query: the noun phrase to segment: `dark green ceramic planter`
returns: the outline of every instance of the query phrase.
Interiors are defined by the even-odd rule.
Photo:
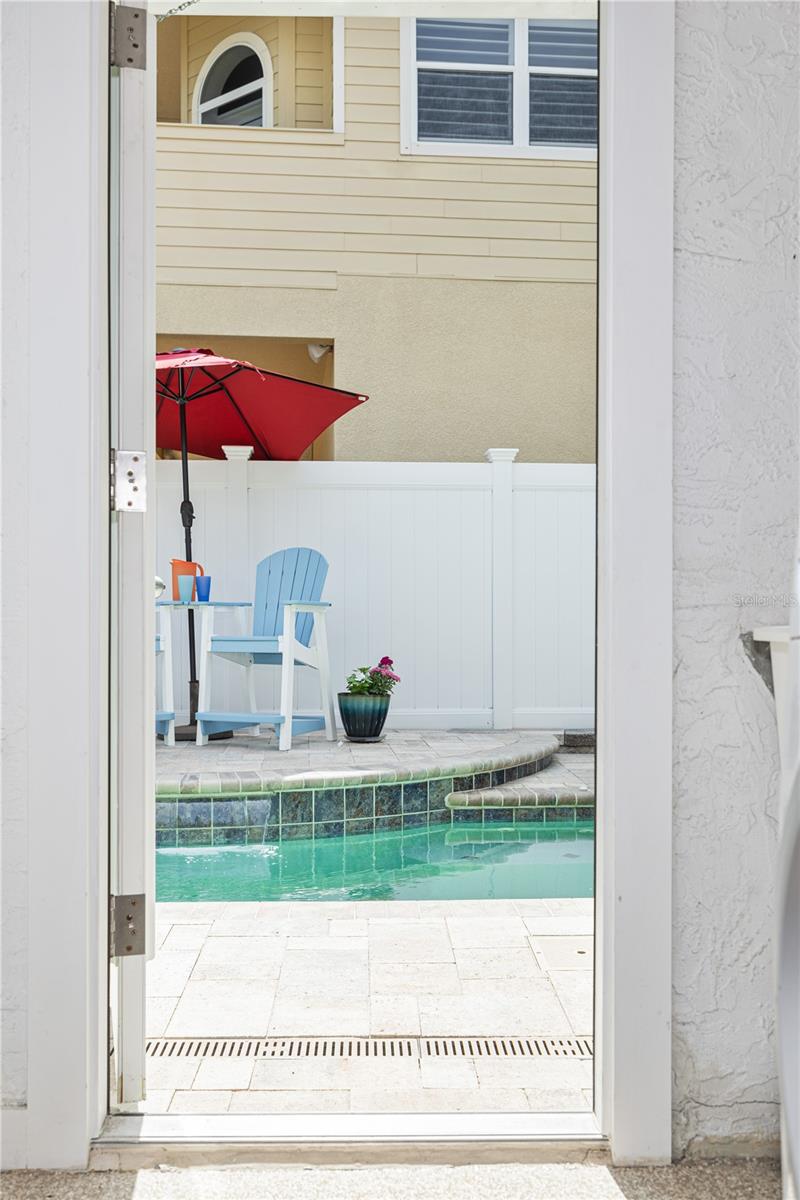
[[[379,741],[388,713],[390,701],[390,696],[355,695],[345,692],[338,694],[339,709],[346,736],[353,741]]]

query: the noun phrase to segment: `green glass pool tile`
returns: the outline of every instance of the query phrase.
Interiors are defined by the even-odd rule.
[[[376,817],[375,824],[376,832],[395,830],[400,830],[402,827],[402,817],[399,813],[394,815],[380,816]]]
[[[217,800],[212,801],[212,822],[214,827],[244,826],[247,822],[246,804],[243,800]]]
[[[156,848],[160,848],[175,847],[177,843],[176,833],[175,829],[156,829],[155,841]]]
[[[499,807],[495,808],[484,808],[484,823],[513,824],[515,813],[514,807]]]
[[[296,824],[310,824],[313,820],[313,792],[309,790],[295,790],[280,792],[280,819],[281,825]]]
[[[402,786],[397,784],[382,784],[375,787],[375,811],[376,817],[397,815],[402,812]]]
[[[272,816],[277,814],[279,807],[277,796],[266,794],[262,796],[249,795],[245,797],[246,811],[246,825],[263,829]]]
[[[341,822],[344,818],[344,788],[326,788],[314,791],[314,823],[325,822]]]
[[[164,830],[175,829],[177,824],[177,802],[173,801],[156,801],[156,830]]]
[[[313,823],[309,822],[294,824],[281,824],[281,840],[288,840],[309,839],[314,837],[314,828]]]
[[[238,827],[214,828],[212,832],[212,845],[217,846],[244,845],[247,841],[247,829],[243,826]]]
[[[535,824],[542,825],[544,822],[544,809],[538,808],[528,808],[524,809],[517,809],[515,815],[515,823],[521,825],[529,824],[530,825]]]
[[[402,819],[404,830],[409,828],[422,827],[428,823],[428,814],[425,812],[404,812]]]
[[[411,813],[427,813],[428,801],[428,782],[412,782],[403,784],[402,799],[402,810],[404,815]]]
[[[474,775],[469,775],[459,776],[454,778],[453,783],[453,791],[467,791],[474,790]]]
[[[453,780],[451,776],[443,776],[438,778],[429,780],[428,787],[428,800],[429,810],[433,811],[445,808],[446,797],[453,791]]]
[[[345,818],[348,822],[353,819],[373,818],[375,813],[374,786],[360,786],[358,787],[348,787],[344,789],[345,799]]]
[[[314,821],[314,834],[315,838],[337,838],[342,836],[344,832],[344,821],[326,821],[320,822]]]
[[[278,822],[270,822],[265,825],[263,833],[263,842],[277,843],[280,839],[280,826]]]
[[[491,786],[491,772],[484,772],[475,773],[474,780],[474,786],[476,790],[488,788]]]
[[[577,821],[589,821],[593,822],[595,820],[596,812],[594,807],[582,806],[576,808],[575,812]]]
[[[575,823],[575,807],[566,808],[550,807],[544,809],[545,823],[561,823],[566,824]]]
[[[500,769],[498,770],[492,770],[490,773],[490,785],[488,786],[495,787],[500,786],[504,781],[504,771]]]
[[[203,795],[219,795],[221,791],[221,782],[218,772],[208,771],[203,771],[199,778],[199,793]]]
[[[449,823],[451,819],[450,809],[443,808],[435,810],[429,812],[428,817],[429,823],[433,825],[439,825]]]
[[[370,833],[374,832],[374,819],[370,818],[359,818],[361,819],[350,820],[345,822],[345,832],[346,836],[351,836]]]
[[[466,808],[464,809],[455,809],[451,810],[452,820],[453,824],[482,824],[483,818],[483,811],[480,809]]]
[[[210,826],[203,828],[194,828],[178,829],[177,834],[177,847],[212,846],[212,830]]]
[[[177,805],[177,828],[198,827],[211,827],[212,821],[212,801],[179,801]]]
[[[259,845],[264,843],[264,828],[262,827],[249,826],[246,830],[246,840],[248,845],[254,844]]]

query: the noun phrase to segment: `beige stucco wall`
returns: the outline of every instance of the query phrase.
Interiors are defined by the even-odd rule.
[[[258,365],[313,380],[304,341],[333,340],[335,351],[322,362],[333,367],[333,378],[318,380],[369,394],[369,402],[337,423],[335,436],[336,458],[352,460],[477,461],[489,445],[518,445],[521,460],[591,462],[595,450],[594,383],[594,287],[587,285],[526,282],[348,277],[333,292],[259,288],[159,287],[158,328],[171,333],[160,340],[164,349],[188,328],[195,331],[191,341],[256,361]],[[262,337],[268,331],[274,338],[299,337],[304,340],[291,360],[279,343]]]

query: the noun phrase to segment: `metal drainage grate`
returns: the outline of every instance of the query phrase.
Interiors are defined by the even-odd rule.
[[[215,1058],[410,1058],[454,1057],[463,1058],[571,1058],[590,1059],[593,1055],[593,1038],[573,1038],[532,1037],[527,1038],[450,1038],[154,1038],[146,1041],[147,1056],[158,1058],[210,1057]]]

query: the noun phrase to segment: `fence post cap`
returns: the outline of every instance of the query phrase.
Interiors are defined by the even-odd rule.
[[[254,446],[224,445],[221,447],[227,461],[246,461],[251,458],[254,450]]]
[[[514,461],[519,452],[519,448],[491,448],[486,450],[485,455],[486,460],[491,463],[496,462]]]

